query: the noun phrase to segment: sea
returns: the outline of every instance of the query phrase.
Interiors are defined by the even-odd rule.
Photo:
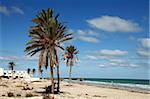
[[[76,81],[75,79],[74,82],[86,83],[86,84],[99,86],[104,87],[108,87],[122,89],[128,90],[130,91],[143,92],[145,93],[150,92],[150,80],[142,79],[108,79],[92,78],[84,78],[80,80]]]

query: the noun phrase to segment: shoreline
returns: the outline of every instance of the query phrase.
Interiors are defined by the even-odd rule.
[[[131,92],[141,93],[146,94],[150,94],[150,89],[139,88],[135,87],[124,86],[112,84],[108,84],[96,83],[92,83],[92,81],[88,82],[89,81],[82,81],[76,80],[72,80],[71,83],[79,84],[84,85],[92,86],[104,88],[109,88],[114,89],[123,90]],[[69,82],[67,80],[65,81],[64,79],[64,82]]]

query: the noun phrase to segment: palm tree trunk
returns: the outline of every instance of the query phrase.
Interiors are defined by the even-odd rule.
[[[57,83],[57,92],[60,92],[59,88],[60,90],[60,82],[59,69],[59,65],[58,63],[57,70],[57,78],[58,82]]]
[[[51,86],[52,90],[51,89],[52,93],[53,95],[54,93],[54,82],[53,71],[53,67],[50,67],[51,71],[51,80],[52,88]]]
[[[50,70],[51,76],[51,80],[52,88],[51,86],[52,91],[51,89],[53,95],[54,93],[54,79],[53,66],[53,62],[52,53],[52,49],[50,49]]]
[[[70,67],[69,74],[69,86],[71,82],[71,78],[72,66],[68,66]]]
[[[56,57],[57,67],[56,66],[57,70],[57,92],[60,92],[60,81],[59,68],[59,62],[58,55],[56,50],[54,50],[55,52]]]

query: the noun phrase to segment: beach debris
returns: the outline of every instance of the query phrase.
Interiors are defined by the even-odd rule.
[[[17,97],[21,97],[21,94],[16,94]]]
[[[50,93],[51,93],[51,85],[45,88],[47,94]]]
[[[99,97],[106,98],[108,96],[105,96],[95,95],[92,97]]]
[[[33,97],[33,94],[32,93],[28,93],[27,92],[26,97]]]
[[[2,96],[5,96],[5,94],[2,94]]]
[[[30,87],[27,85],[23,87],[23,90],[32,90],[33,88],[34,87]]]
[[[52,98],[48,95],[46,95],[42,98],[45,99],[50,99]]]
[[[11,92],[9,92],[7,93],[8,97],[14,97],[14,94]]]

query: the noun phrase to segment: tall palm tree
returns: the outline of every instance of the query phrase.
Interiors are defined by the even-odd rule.
[[[9,65],[9,69],[13,71],[15,66],[17,65],[13,62],[9,62],[8,65],[9,63],[8,67]]]
[[[73,67],[75,62],[76,63],[78,59],[77,56],[77,55],[79,52],[74,46],[70,45],[71,46],[67,46],[65,52],[64,56],[64,60],[66,60],[66,65],[70,67],[69,72],[69,85],[71,81],[72,65]]]
[[[60,44],[68,40],[72,39],[72,34],[66,34],[66,28],[62,23],[58,21],[58,13],[55,17],[53,14],[53,10],[51,9],[46,10],[48,11],[42,10],[37,16],[37,17],[32,20],[32,21],[36,23],[36,26],[32,26],[29,32],[29,37],[30,35],[31,39],[27,44],[27,46],[25,50],[28,54],[32,56],[39,52],[40,52],[39,61],[39,68],[40,70],[43,66],[48,67],[48,62],[51,62],[49,63],[50,67],[51,80],[52,86],[52,93],[54,93],[54,70],[53,72],[54,66],[56,66],[58,70],[59,64],[57,55],[57,51],[56,48],[59,48],[63,50],[63,48]]]
[[[31,70],[29,67],[27,70],[28,75],[29,73],[30,75]]]
[[[12,72],[12,78],[14,75],[14,68],[16,65],[14,62],[10,62],[8,63],[9,65],[8,64],[9,68]]]

